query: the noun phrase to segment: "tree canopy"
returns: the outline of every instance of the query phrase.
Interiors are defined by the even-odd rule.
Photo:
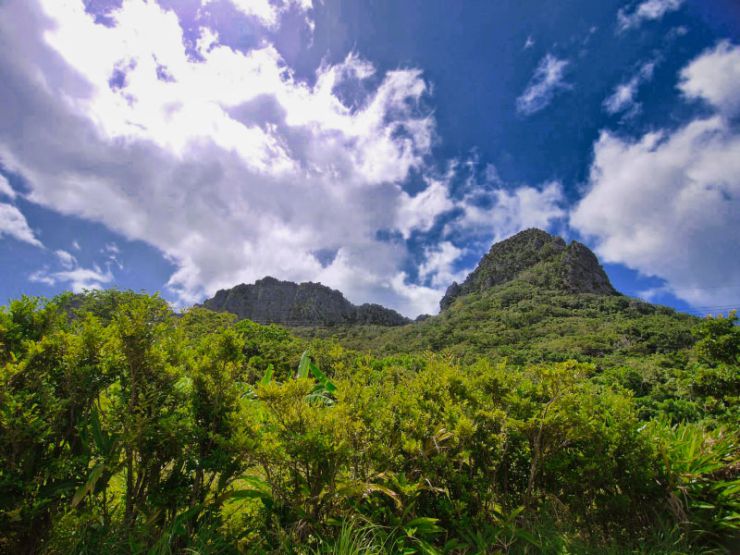
[[[735,315],[701,320],[667,319],[615,297],[599,303],[628,303],[607,326],[584,335],[563,332],[555,343],[555,321],[522,312],[523,322],[507,324],[514,349],[489,350],[501,342],[470,325],[451,338],[431,323],[412,344],[381,354],[369,347],[350,349],[335,338],[302,338],[279,326],[265,326],[197,308],[176,315],[158,296],[113,291],[47,300],[23,297],[0,309],[0,553],[601,553],[730,552],[738,547],[738,417],[740,332]],[[592,348],[608,327],[604,351]],[[509,303],[527,302],[511,290]],[[620,333],[635,340],[619,348]],[[573,311],[594,309],[587,303]]]

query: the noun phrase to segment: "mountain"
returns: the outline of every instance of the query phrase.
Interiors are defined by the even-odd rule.
[[[480,357],[495,359],[507,358],[510,363],[523,364],[572,359],[616,367],[626,361],[665,356],[690,346],[694,342],[690,331],[698,319],[669,308],[622,295],[614,289],[595,255],[585,246],[575,241],[568,243],[539,229],[528,229],[494,245],[462,283],[450,285],[440,304],[442,309],[438,315],[418,318],[413,324],[391,328],[374,326],[348,326],[326,330],[305,328],[295,331],[306,338],[333,336],[347,347],[385,355],[428,351],[448,353],[463,360],[473,361]]]
[[[448,288],[440,303],[441,310],[446,310],[457,298],[473,293],[481,293],[496,286],[519,279],[550,289],[555,289],[570,293],[590,293],[604,295],[617,294],[595,255],[584,245],[576,241],[567,245],[562,238],[553,236],[539,229],[527,229],[501,242],[494,244],[488,253],[482,258],[477,267],[461,285],[455,282]]]
[[[411,322],[395,311],[376,304],[365,304],[357,306],[348,301],[341,292],[318,283],[308,282],[299,284],[288,281],[282,281],[269,276],[250,284],[242,284],[226,290],[219,290],[214,297],[205,301],[202,306],[215,311],[234,313],[240,319],[248,319],[262,323],[276,323],[291,326],[358,325],[363,324],[386,326],[398,326]]]
[[[446,352],[472,361],[478,357],[507,358],[515,364],[574,359],[613,366],[635,357],[658,356],[688,347],[693,341],[690,330],[697,320],[668,308],[625,296],[615,290],[593,252],[577,241],[569,243],[540,229],[528,229],[494,245],[462,283],[452,283],[440,303],[442,311],[436,316],[422,315],[413,322],[394,311],[378,305],[354,306],[339,292],[318,283],[294,283],[266,277],[253,284],[220,291],[202,305],[209,309],[234,313],[241,319],[286,325],[303,338],[334,337],[347,347],[382,354],[408,353],[424,351]]]

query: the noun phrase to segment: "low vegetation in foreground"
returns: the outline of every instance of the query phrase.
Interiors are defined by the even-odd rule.
[[[700,320],[647,310],[621,297],[572,297],[578,304],[562,315],[563,299],[513,312],[506,309],[533,297],[502,289],[498,297],[461,299],[441,317],[386,332],[362,328],[332,337],[301,338],[282,327],[260,325],[196,307],[178,316],[158,297],[118,291],[49,300],[21,298],[0,310],[0,553],[348,553],[738,553],[739,497],[738,417],[740,332],[734,315]],[[475,312],[499,310],[499,319],[480,319]]]

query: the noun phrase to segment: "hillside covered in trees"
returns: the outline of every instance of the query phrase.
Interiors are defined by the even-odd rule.
[[[733,553],[740,548],[738,420],[740,333],[735,316],[699,319],[617,294],[589,249],[532,229],[494,247],[464,283],[449,288],[440,314],[404,325],[344,324],[287,328],[196,307],[177,314],[158,296],[112,291],[15,300],[0,310],[0,553],[453,553]]]

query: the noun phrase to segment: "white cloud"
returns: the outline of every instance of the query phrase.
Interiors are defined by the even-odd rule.
[[[108,264],[115,264],[119,269],[123,269],[124,265],[120,258],[121,250],[115,242],[105,244],[105,245],[100,252],[106,255],[106,259]]]
[[[617,17],[618,21],[617,23],[619,32],[623,32],[638,27],[645,21],[657,20],[662,18],[665,14],[679,9],[684,0],[645,0],[638,5],[634,10],[630,11],[623,8],[618,11]]]
[[[397,70],[375,77],[373,65],[352,54],[343,63],[319,68],[314,86],[297,79],[270,44],[243,53],[218,44],[212,32],[199,62],[188,58],[177,18],[154,3],[132,0],[113,13],[114,27],[97,26],[78,0],[32,2],[13,0],[0,5],[0,35],[8,47],[0,55],[0,158],[6,167],[24,176],[29,185],[29,200],[62,212],[97,221],[126,237],[151,243],[179,267],[168,283],[184,303],[201,299],[204,294],[270,274],[293,280],[319,279],[346,292],[356,302],[384,299],[390,305],[413,311],[413,303],[392,285],[408,253],[404,246],[387,246],[377,239],[377,230],[409,227],[397,217],[397,207],[412,201],[399,186],[411,171],[421,169],[433,143],[434,121],[418,107],[428,88],[418,70]],[[355,83],[368,92],[360,102],[345,106],[337,90]],[[324,269],[312,252],[342,249],[333,262]],[[428,216],[415,225],[429,227],[440,192],[435,188]],[[159,66],[167,67],[168,80],[157,78]],[[113,86],[108,82],[119,71]]]
[[[18,208],[12,205],[4,203],[0,203],[0,239],[4,236],[11,237],[19,241],[25,242],[38,247],[44,247],[36,237],[33,231],[30,227],[25,217]]]
[[[718,109],[722,113],[728,116],[732,116],[740,112],[740,47],[732,44],[728,41],[722,41],[715,48],[704,53],[682,70],[679,87],[687,98],[701,98]]]
[[[546,107],[552,100],[557,91],[568,87],[564,80],[565,71],[570,62],[558,58],[548,53],[539,63],[524,92],[516,100],[517,112],[526,115],[530,115],[539,111]]]
[[[661,296],[667,294],[672,294],[671,288],[664,286],[658,286],[642,290],[637,292],[638,297],[645,300],[649,302],[654,302]]]
[[[488,192],[476,192],[467,196],[460,205],[464,212],[463,218],[451,224],[451,230],[474,234],[495,242],[506,238],[524,229],[532,227],[547,229],[566,215],[562,205],[564,201],[562,186],[559,182],[548,182],[539,187],[523,186],[511,189],[497,188]]]
[[[296,9],[305,13],[310,11],[313,7],[312,0],[228,0],[236,9],[245,15],[255,18],[260,24],[270,29],[278,28],[282,15],[290,9]],[[212,0],[201,0],[201,5],[206,6],[214,1]]]
[[[501,185],[503,182],[502,178],[501,178],[497,168],[494,164],[488,163],[485,168],[485,178],[486,182],[491,183],[495,185]]]
[[[693,96],[701,96],[716,107],[717,115],[695,119],[677,130],[649,133],[635,140],[628,140],[603,132],[594,149],[594,161],[590,171],[589,190],[571,215],[571,225],[583,234],[596,239],[598,253],[608,262],[622,263],[648,275],[666,279],[666,289],[696,306],[722,303],[737,297],[737,285],[740,278],[740,259],[737,255],[737,239],[740,233],[740,136],[725,116],[734,104],[721,87],[705,80],[706,74],[717,75],[715,64],[727,70],[727,50],[723,47],[705,52],[682,72],[681,89]],[[734,90],[740,90],[740,73],[728,73],[735,76]]]
[[[56,255],[61,265],[65,268],[70,269],[77,266],[77,261],[75,257],[68,252],[60,249],[55,251],[55,255]]]
[[[104,272],[96,264],[91,268],[84,268],[78,267],[71,269],[61,271],[51,272],[45,269],[34,272],[29,276],[29,280],[33,282],[42,283],[51,286],[62,283],[69,287],[75,293],[80,293],[86,290],[95,290],[100,289],[105,285],[110,284],[113,280],[113,276],[109,268]]]
[[[4,176],[0,175],[0,196],[4,196],[12,200],[16,198],[16,193],[8,181]]]
[[[42,283],[49,286],[54,286],[58,284],[63,284],[75,293],[79,293],[85,290],[92,290],[101,289],[103,286],[113,284],[114,276],[111,270],[111,259],[106,262],[104,271],[98,263],[93,263],[91,268],[85,268],[79,265],[77,258],[69,252],[62,249],[54,250],[57,266],[57,270],[52,270],[47,266],[30,274],[28,278],[30,282]],[[104,248],[102,252],[108,252]]]
[[[452,243],[448,241],[444,241],[438,245],[425,249],[425,261],[419,266],[419,275],[422,282],[430,282],[431,286],[440,290],[444,289],[454,281],[462,281],[468,272],[464,270],[462,271],[454,271],[454,263],[464,254],[464,250],[457,247]]]
[[[535,41],[531,35],[529,35],[526,40],[523,48],[526,50],[534,46],[535,45]]]
[[[55,279],[49,276],[47,270],[39,270],[32,273],[28,276],[29,281],[36,283],[41,283],[52,287],[56,283]]]
[[[396,225],[406,240],[410,237],[412,230],[429,231],[439,215],[452,209],[455,205],[448,195],[448,185],[441,180],[431,180],[427,188],[414,196],[402,192],[398,205]]]
[[[655,60],[642,64],[638,72],[627,81],[618,85],[610,96],[603,103],[604,108],[608,113],[613,115],[618,113],[627,112],[628,115],[635,115],[639,110],[640,106],[636,99],[639,87],[644,83],[652,79],[657,62]]]
[[[436,314],[439,310],[439,302],[444,290],[432,287],[428,287],[416,284],[408,283],[407,275],[402,272],[395,275],[391,281],[391,286],[406,298],[410,304],[414,306],[415,310],[412,314],[416,316],[423,314]]]
[[[459,200],[448,200],[440,205],[446,213],[450,206],[461,214],[446,224],[442,232],[443,240],[436,245],[424,248],[424,258],[418,269],[420,284],[406,284],[407,276],[403,273],[396,274],[393,280],[393,287],[413,302],[417,309],[416,313],[435,314],[439,309],[439,301],[450,284],[454,281],[461,282],[474,267],[457,268],[459,259],[469,251],[459,247],[455,243],[484,245],[486,251],[491,243],[500,241],[528,227],[550,228],[567,214],[562,207],[564,199],[561,183],[555,182],[546,183],[539,187],[522,186],[506,188],[496,172],[496,180],[487,182],[495,188],[484,188],[470,176],[468,186],[473,191]],[[454,169],[447,175],[447,179],[454,178]],[[484,171],[485,177],[491,177],[492,172]],[[465,168],[471,170],[466,163]]]
[[[438,178],[427,166],[435,136],[435,121],[421,106],[429,88],[418,69],[403,69],[378,75],[374,66],[354,53],[338,64],[320,66],[312,83],[298,79],[269,42],[244,53],[219,44],[217,30],[201,29],[200,61],[187,56],[178,17],[152,2],[130,0],[111,14],[113,27],[95,24],[80,0],[8,0],[0,5],[0,38],[8,47],[0,51],[0,162],[28,183],[28,200],[58,211],[101,223],[124,237],[153,245],[177,267],[167,285],[183,304],[195,302],[219,289],[270,275],[296,281],[319,281],[344,292],[352,302],[379,302],[409,315],[435,311],[460,254],[452,238],[443,236],[439,247],[426,249],[421,267],[422,284],[411,283],[404,269],[411,255],[403,237],[430,232],[442,214],[460,213],[442,232],[483,241],[497,240],[529,226],[547,227],[562,216],[560,184],[506,188],[492,167],[487,192],[451,198],[452,173]],[[113,283],[112,266],[119,263],[115,252],[107,252],[106,269],[66,267],[38,272],[34,279],[68,284],[77,290]],[[532,109],[560,87],[566,62],[547,56],[525,104]],[[427,188],[412,197],[400,187],[412,172],[420,174]],[[337,252],[328,266],[313,253]],[[392,240],[379,240],[379,231],[392,231]],[[342,94],[349,90],[362,92],[349,99]]]

